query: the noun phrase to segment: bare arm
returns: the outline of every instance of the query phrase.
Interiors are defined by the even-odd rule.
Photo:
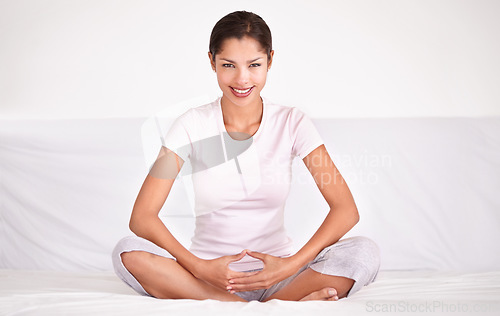
[[[180,243],[176,239],[165,226],[158,215],[170,192],[172,186],[184,162],[176,153],[163,146],[155,163],[146,178],[141,188],[134,205],[129,225],[130,229],[138,236],[149,240],[161,247],[165,249],[176,258],[179,264],[189,271],[193,270],[200,259],[195,256]]]
[[[347,185],[331,159],[324,145],[321,145],[303,159],[306,166],[311,173],[324,198],[328,202],[330,210],[326,218],[311,239],[294,255],[290,257],[281,258],[259,252],[247,252],[251,256],[264,261],[264,269],[254,276],[232,279],[228,288],[233,292],[253,290],[267,288],[297,272],[303,266],[315,258],[321,250],[337,241],[351,229],[359,220],[359,215],[352,195]]]
[[[326,247],[331,245],[336,242],[350,230],[359,220],[359,214],[352,195],[345,181],[331,159],[324,145],[321,145],[303,159],[306,166],[312,175],[317,185],[330,208],[329,212],[322,224],[308,242],[293,256],[296,266],[300,267],[316,257],[319,252]]]
[[[158,158],[146,178],[139,193],[134,205],[130,221],[130,228],[136,235],[151,241],[160,247],[165,249],[176,258],[177,263],[190,272],[196,277],[204,280],[219,288],[225,289],[230,278],[248,276],[256,273],[252,273],[236,272],[229,269],[229,263],[242,259],[246,254],[245,250],[238,254],[231,255],[209,260],[199,258],[186,249],[170,232],[160,219],[158,215],[170,192],[172,186],[184,162],[177,154],[163,146]]]

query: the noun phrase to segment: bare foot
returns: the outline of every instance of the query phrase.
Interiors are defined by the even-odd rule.
[[[302,298],[300,301],[315,300],[319,300],[334,301],[338,300],[337,292],[335,288],[323,288],[323,289],[313,292]]]

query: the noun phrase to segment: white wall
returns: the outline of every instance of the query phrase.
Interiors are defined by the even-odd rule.
[[[184,100],[200,96],[216,97],[219,93],[215,77],[210,68],[207,56],[209,34],[216,21],[229,12],[242,9],[256,12],[264,18],[271,28],[274,37],[275,59],[264,95],[283,104],[297,106],[316,117],[500,116],[500,35],[500,2],[480,0],[468,1],[435,0],[415,1],[388,0],[324,1],[252,1],[247,3],[231,1],[178,1],[142,0],[130,1],[94,0],[0,0],[0,118],[68,118],[148,116]]]

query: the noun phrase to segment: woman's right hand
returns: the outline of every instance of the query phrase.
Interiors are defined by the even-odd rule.
[[[225,290],[229,284],[229,279],[247,277],[255,274],[259,271],[251,272],[238,272],[230,269],[229,264],[240,260],[247,254],[245,249],[241,253],[234,255],[220,257],[215,259],[207,260],[202,259],[199,264],[196,265],[196,269],[192,272],[194,276],[211,284],[218,288]]]

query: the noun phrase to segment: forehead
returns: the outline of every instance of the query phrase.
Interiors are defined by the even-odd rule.
[[[229,38],[223,41],[220,52],[215,56],[221,58],[229,58],[234,60],[240,58],[245,60],[249,57],[257,57],[266,56],[266,53],[258,41],[250,37],[246,36],[240,39],[236,38]]]

